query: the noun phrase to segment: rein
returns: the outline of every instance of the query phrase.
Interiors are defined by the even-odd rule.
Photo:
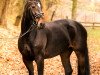
[[[33,23],[27,31],[19,36],[19,38],[21,38],[34,29],[35,27],[32,26],[36,25],[33,21]]]

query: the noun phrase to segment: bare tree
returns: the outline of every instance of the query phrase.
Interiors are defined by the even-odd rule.
[[[54,5],[58,4],[60,1],[58,0],[41,0],[43,7],[43,11],[45,15],[44,19],[45,17],[45,20],[50,20],[48,21],[52,20],[55,15],[56,10],[57,8],[53,10],[55,11],[51,12],[49,9]]]
[[[3,7],[1,12],[0,21],[0,25],[4,26],[2,27],[7,27],[7,18],[6,17],[7,13],[7,9],[9,5],[10,0],[4,0]]]
[[[46,4],[46,0],[41,0],[42,6],[43,8],[42,9],[44,13],[44,20],[47,20],[48,18],[48,12],[46,11],[47,7]]]
[[[76,20],[77,7],[77,0],[72,0],[72,19],[75,20]]]
[[[23,1],[19,1],[17,2],[21,5],[17,7],[19,8],[19,9],[18,16],[17,14],[16,19],[14,25],[17,26],[20,24],[21,19],[23,10],[25,9],[23,7],[25,3],[25,0],[21,0]]]
[[[56,7],[51,16],[51,21],[52,21],[55,15],[57,8],[58,7]]]

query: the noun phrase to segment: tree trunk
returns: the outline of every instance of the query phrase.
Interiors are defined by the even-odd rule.
[[[6,17],[7,13],[7,9],[9,5],[10,0],[5,0],[4,3],[1,14],[0,21],[0,25],[2,25],[2,27],[7,27],[7,18]]]
[[[52,21],[55,15],[55,13],[57,9],[57,7],[53,12],[51,16],[51,21]]]
[[[17,26],[19,25],[21,20],[24,8],[23,9],[25,2],[24,0],[22,1],[19,0],[18,3],[21,3],[21,6],[18,6],[19,10],[18,15],[17,14],[16,19],[14,25]]]
[[[15,24],[13,25],[18,26],[19,24],[21,19],[21,15],[19,15],[16,17]]]
[[[48,13],[46,4],[46,0],[41,0],[41,1],[43,8],[42,9],[44,13],[44,20],[47,21],[49,20],[49,16],[50,16]]]
[[[75,20],[76,20],[77,7],[77,0],[72,0],[72,19]]]

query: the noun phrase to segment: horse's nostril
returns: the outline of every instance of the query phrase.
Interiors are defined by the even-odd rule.
[[[43,13],[39,13],[35,15],[35,18],[40,18],[45,14]]]

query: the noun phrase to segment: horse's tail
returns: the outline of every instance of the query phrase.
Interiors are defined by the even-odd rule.
[[[81,40],[79,44],[81,44],[79,45],[83,47],[81,47],[82,49],[80,53],[84,54],[85,62],[84,61],[85,66],[84,64],[85,68],[85,75],[90,75],[90,70],[89,57],[89,53],[88,55],[89,51],[88,53],[87,40],[87,31],[86,30],[81,23],[75,21],[76,25],[76,26],[78,30],[79,35],[81,35],[80,38],[81,36]],[[78,35],[78,37],[79,37],[79,36]]]

